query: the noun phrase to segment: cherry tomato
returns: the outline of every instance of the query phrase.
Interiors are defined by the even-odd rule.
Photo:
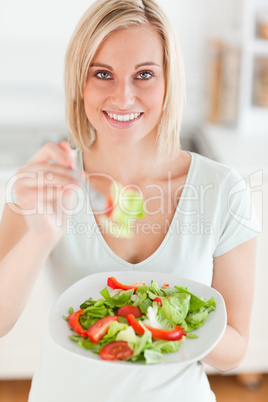
[[[141,309],[140,311],[139,307],[131,305],[126,305],[121,307],[117,310],[116,315],[122,317],[127,318],[128,313],[129,314],[132,314],[137,318],[142,316]]]
[[[90,341],[94,343],[98,343],[108,331],[108,330],[110,326],[113,321],[118,321],[118,317],[116,316],[107,316],[103,318],[102,318],[96,322],[88,329],[87,334],[90,339]]]
[[[132,356],[133,354],[133,350],[129,347],[127,342],[125,341],[113,341],[102,348],[100,352],[100,357],[105,360],[121,360],[126,359]]]

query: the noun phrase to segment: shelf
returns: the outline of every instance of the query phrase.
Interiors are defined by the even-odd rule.
[[[257,25],[257,11],[264,7],[268,7],[267,0],[242,0],[239,9],[239,18],[240,22],[233,30],[233,34],[230,33],[223,38],[217,52],[212,53],[211,62],[209,97],[209,105],[208,120],[222,125],[235,127],[246,135],[252,135],[255,131],[264,134],[268,134],[268,107],[257,106],[260,104],[267,105],[268,101],[268,85],[267,81],[268,67],[268,40],[258,36]],[[219,32],[224,28],[219,23]],[[235,55],[234,48],[238,49]]]

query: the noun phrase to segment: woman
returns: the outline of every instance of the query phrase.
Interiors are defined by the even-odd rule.
[[[153,0],[102,0],[96,2],[85,12],[72,37],[66,55],[65,83],[67,116],[71,144],[81,150],[78,154],[77,167],[83,177],[90,178],[90,196],[95,199],[109,194],[111,180],[138,187],[144,197],[146,216],[135,228],[132,238],[113,238],[101,226],[100,215],[92,203],[93,215],[78,178],[71,171],[75,164],[73,152],[66,142],[44,145],[19,172],[15,186],[17,201],[10,196],[4,211],[1,226],[1,263],[0,277],[1,335],[7,333],[17,320],[26,302],[37,275],[45,263],[45,281],[47,288],[47,304],[49,308],[66,288],[83,276],[102,271],[134,270],[170,273],[202,282],[215,288],[224,296],[229,322],[222,340],[203,361],[222,371],[236,367],[245,354],[249,333],[249,320],[253,296],[255,253],[258,224],[253,214],[251,221],[241,220],[251,211],[249,195],[239,189],[240,176],[232,169],[195,154],[179,150],[179,133],[184,92],[182,67],[175,36],[164,14]],[[170,397],[182,398],[186,401],[206,402],[215,400],[201,363],[192,364],[182,371],[174,364],[166,370],[161,365],[148,368],[112,366],[85,362],[58,350],[46,332],[40,362],[33,380],[29,402],[62,401],[147,401],[150,397],[157,401]],[[80,233],[78,227],[82,224],[90,226],[90,233]],[[70,209],[75,193],[79,208]],[[8,305],[12,293],[12,308]]]

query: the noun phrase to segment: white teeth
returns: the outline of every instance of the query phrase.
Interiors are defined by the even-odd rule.
[[[107,113],[109,117],[113,119],[114,120],[122,122],[126,122],[132,120],[133,120],[140,116],[141,113],[132,113],[129,115],[120,115],[109,113]]]

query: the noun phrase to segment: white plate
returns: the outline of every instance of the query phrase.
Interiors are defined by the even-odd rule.
[[[173,363],[185,365],[200,360],[210,352],[220,340],[225,330],[227,320],[226,313],[225,304],[221,295],[214,289],[201,283],[172,275],[150,272],[120,272],[107,272],[95,274],[86,277],[77,282],[67,289],[59,298],[51,311],[49,324],[51,337],[56,344],[67,352],[74,354],[82,359],[88,359],[100,362],[104,364],[128,365],[132,366],[139,365],[144,367],[145,364],[122,361],[118,361],[114,362],[102,360],[100,356],[82,348],[76,343],[69,339],[71,332],[68,323],[63,319],[63,315],[68,315],[69,308],[73,307],[75,311],[79,309],[81,304],[90,297],[96,300],[103,297],[98,293],[107,286],[107,278],[113,276],[120,282],[126,284],[131,284],[140,281],[150,285],[152,279],[160,285],[167,283],[171,286],[188,286],[190,292],[207,300],[214,296],[216,304],[216,310],[209,313],[209,318],[202,327],[194,331],[199,337],[196,339],[185,339],[178,352],[174,353],[164,354],[164,360],[159,364],[168,364]],[[153,365],[147,365],[149,368]]]

